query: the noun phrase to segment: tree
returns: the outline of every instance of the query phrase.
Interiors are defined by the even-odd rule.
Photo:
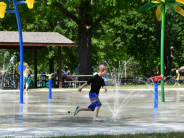
[[[19,5],[19,10],[21,21],[22,27],[22,31],[33,32],[57,32],[76,42],[77,36],[77,27],[75,23],[70,19],[66,18],[65,19],[63,14],[61,18],[61,13],[59,9],[51,4],[49,7],[45,1],[38,1],[32,10],[30,10],[24,5]],[[50,58],[54,58],[55,59],[54,64],[55,68],[54,66],[55,72],[58,68],[58,48],[53,46],[49,52],[49,47],[45,47],[42,49],[38,49],[38,72],[42,73],[43,72],[48,72],[49,70],[48,65],[49,67],[49,62],[48,62]],[[63,47],[61,48],[62,56],[62,66],[66,65],[70,67],[71,71],[75,71],[74,70],[77,66],[77,46],[75,47]],[[6,12],[5,17],[6,18],[0,19],[0,29],[4,31],[16,31],[18,30],[17,25],[15,14],[11,14],[7,13]],[[34,69],[34,57],[32,53],[34,53],[33,49],[28,50],[24,48],[24,61],[28,63],[30,66],[33,71]],[[16,50],[9,50],[11,55],[7,57],[7,61],[11,60],[9,59]],[[12,5],[10,5],[10,9],[12,9]]]
[[[109,17],[113,18],[119,10],[125,7],[125,5],[129,3],[130,2],[119,0],[91,0],[77,0],[73,1],[63,0],[58,1],[54,0],[49,0],[49,3],[58,7],[61,11],[63,13],[77,24],[78,28],[78,60],[79,74],[91,74],[92,72],[92,55],[91,57],[92,49],[91,40],[92,36],[92,32],[94,28],[98,26],[101,21],[107,17]]]

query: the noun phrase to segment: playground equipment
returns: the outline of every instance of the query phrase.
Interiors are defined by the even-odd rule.
[[[25,62],[23,62],[23,74],[26,73],[26,72],[28,68],[28,64]],[[17,73],[20,74],[20,62],[17,63],[15,68]]]
[[[26,0],[26,2],[28,6],[29,9],[32,9],[34,5],[34,0]]]
[[[41,74],[42,82],[41,81],[42,85],[41,83],[42,87],[49,87],[49,79],[48,75],[50,75],[46,72],[43,72],[43,74]],[[53,81],[51,84],[52,87],[56,87],[55,83]],[[52,76],[52,78],[53,80],[56,74],[52,73],[51,72]],[[54,79],[54,81],[55,81],[55,80]]]
[[[7,6],[4,2],[0,2],[0,18],[4,18],[5,12]]]
[[[20,70],[19,69],[20,73],[20,104],[23,104],[23,46],[22,31],[20,18],[18,8],[18,4],[26,4],[27,2],[28,8],[33,8],[34,0],[19,1],[13,0],[12,0],[13,4],[13,6],[15,10],[9,10],[9,2],[10,0],[7,1],[8,3],[7,7],[8,9],[6,12],[7,13],[15,13],[16,15],[17,22],[19,34],[20,51],[20,68],[19,66]],[[4,14],[6,9],[6,4],[2,2],[3,3],[0,3],[1,8],[0,9],[0,18],[4,18]],[[3,7],[5,8],[2,8]]]
[[[54,73],[52,73],[45,76],[48,76],[49,84],[49,96],[48,94],[50,100],[51,98],[52,100],[52,89],[51,91],[52,87],[52,78],[54,77]]]
[[[150,77],[154,79],[154,108],[158,108],[158,80],[161,79],[162,81],[163,77],[164,76],[157,76],[153,77]]]

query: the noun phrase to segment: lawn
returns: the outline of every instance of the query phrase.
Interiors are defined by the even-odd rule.
[[[109,135],[92,135],[86,136],[82,135],[74,136],[56,136],[58,137],[53,136],[45,137],[40,137],[43,138],[184,138],[184,132],[170,132],[168,133],[148,133],[132,134],[125,134]]]

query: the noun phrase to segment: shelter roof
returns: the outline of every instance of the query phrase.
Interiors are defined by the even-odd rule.
[[[74,46],[75,44],[75,43],[64,36],[56,32],[22,32],[23,40],[23,46],[28,48],[29,47],[35,47],[52,46]],[[0,31],[0,48],[3,49],[11,49],[18,48],[19,46],[19,35],[17,31]]]

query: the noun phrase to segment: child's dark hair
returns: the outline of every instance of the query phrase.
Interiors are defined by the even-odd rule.
[[[107,66],[103,65],[105,64],[100,64],[98,67],[98,73],[101,69],[103,71],[108,69]]]

